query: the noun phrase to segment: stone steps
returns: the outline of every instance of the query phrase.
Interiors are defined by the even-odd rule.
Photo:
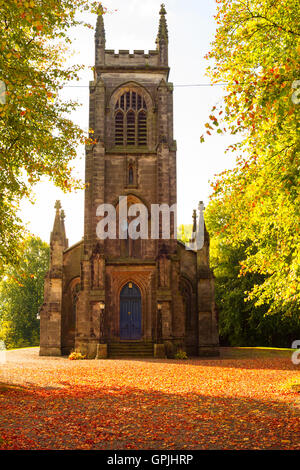
[[[108,346],[108,358],[133,357],[137,358],[142,357],[153,357],[153,343],[133,342],[127,341],[129,342],[111,343]]]

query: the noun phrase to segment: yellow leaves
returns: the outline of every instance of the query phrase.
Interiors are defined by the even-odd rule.
[[[22,5],[24,8],[31,9],[35,7],[35,2],[32,0],[28,1],[22,2]]]
[[[46,95],[48,100],[52,102],[54,102],[54,94],[50,92],[47,92]]]

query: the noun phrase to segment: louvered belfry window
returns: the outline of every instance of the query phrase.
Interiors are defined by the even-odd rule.
[[[122,112],[120,111],[118,111],[115,116],[115,144],[118,145],[123,145],[124,131],[124,116]]]
[[[138,144],[141,145],[146,145],[147,143],[147,118],[146,111],[145,113],[142,109],[138,114]]]
[[[128,91],[121,95],[116,104],[115,109],[115,146],[147,146],[147,106],[144,98],[135,91]]]

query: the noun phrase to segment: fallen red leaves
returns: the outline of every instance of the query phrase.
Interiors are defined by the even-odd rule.
[[[300,394],[284,388],[284,384],[299,375],[299,367],[292,364],[289,358],[241,359],[201,359],[185,361],[157,360],[140,360],[70,361],[66,358],[39,358],[37,348],[8,352],[8,363],[0,367],[0,422],[0,449],[266,449],[300,449],[299,436]]]

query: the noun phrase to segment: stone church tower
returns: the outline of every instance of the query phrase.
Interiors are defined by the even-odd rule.
[[[184,244],[176,240],[175,218],[171,217],[169,238],[162,238],[162,215],[158,223],[159,239],[152,238],[151,206],[164,204],[170,207],[176,203],[176,143],[173,137],[173,86],[168,81],[169,72],[168,57],[168,34],[165,8],[162,4],[155,50],[148,51],[136,50],[132,53],[127,50],[114,51],[105,48],[105,30],[102,16],[98,16],[95,37],[95,60],[94,79],[90,84],[89,126],[96,143],[86,148],[84,239],[69,249],[64,226],[64,215],[57,201],[54,226],[50,241],[51,249],[50,269],[45,280],[45,294],[40,313],[41,338],[40,355],[56,355],[67,354],[73,350],[79,351],[91,358],[100,357],[141,356],[172,357],[177,348],[184,349],[190,355],[218,355],[218,339],[213,276],[209,266],[209,238],[204,226],[202,248],[187,250]],[[148,211],[148,237],[133,239],[128,236],[128,227],[132,217],[128,216],[124,224],[120,217],[122,196],[127,196],[127,209],[141,203]],[[116,212],[116,238],[99,238],[98,225],[104,213],[98,214],[101,204],[111,204]],[[199,231],[204,206],[200,204],[199,220],[194,210],[194,231]]]

